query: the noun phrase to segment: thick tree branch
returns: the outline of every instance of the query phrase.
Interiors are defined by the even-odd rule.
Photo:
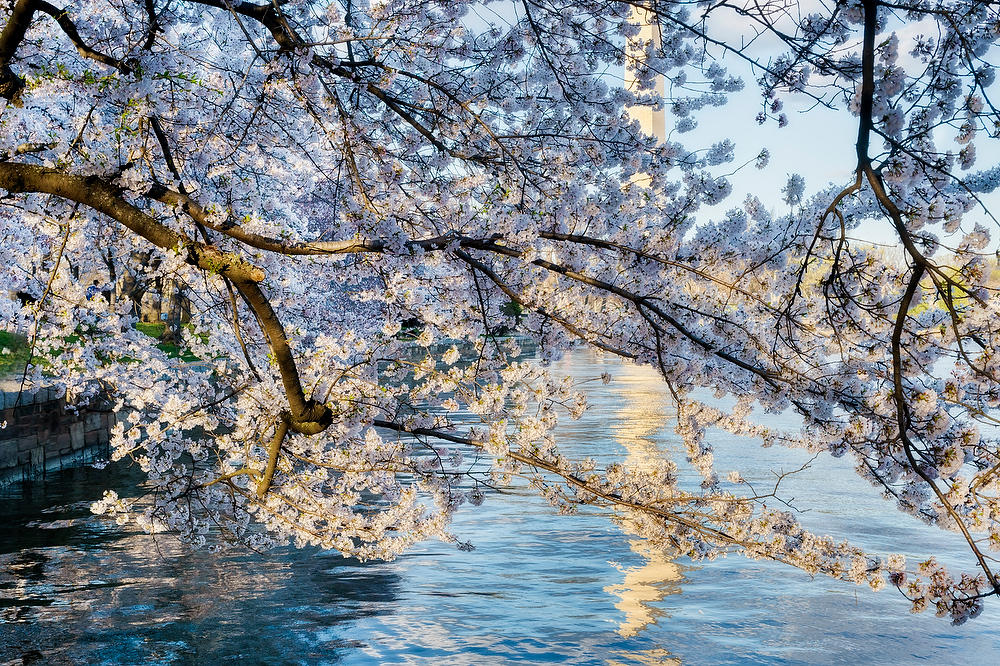
[[[83,57],[97,61],[128,74],[132,72],[132,68],[122,61],[100,52],[94,49],[84,42],[75,25],[65,10],[56,7],[45,0],[31,0],[37,9],[53,17],[61,28],[77,49],[78,53]]]
[[[263,474],[259,480],[257,488],[257,498],[262,499],[270,488],[274,477],[280,452],[281,446],[289,430],[289,415],[282,412],[275,427],[275,431],[268,447],[268,461]]]
[[[20,163],[0,162],[0,186],[11,193],[47,193],[85,205],[114,219],[161,249],[183,251],[189,263],[208,271],[223,274],[235,280],[254,282],[264,281],[265,275],[263,271],[235,255],[195,241],[186,235],[163,225],[125,200],[119,189],[94,176],[77,176],[46,167]]]
[[[85,205],[114,219],[161,249],[182,251],[187,262],[209,272],[217,273],[232,281],[254,311],[268,340],[280,372],[291,412],[290,426],[294,431],[306,434],[316,434],[328,426],[332,418],[328,408],[305,397],[294,360],[283,326],[258,283],[266,279],[263,271],[237,256],[199,242],[160,223],[125,200],[118,189],[95,177],[82,177],[39,166],[16,163],[0,162],[0,187],[12,193],[47,193]]]
[[[12,102],[17,103],[25,82],[11,69],[10,65],[17,50],[24,38],[33,18],[35,7],[33,0],[17,0],[13,7],[11,14],[0,36],[0,95]]]

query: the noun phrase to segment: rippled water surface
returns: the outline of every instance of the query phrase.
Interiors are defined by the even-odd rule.
[[[65,472],[33,486],[0,489],[0,664],[264,663],[437,664],[570,663],[582,664],[771,663],[1000,663],[1000,604],[990,602],[981,617],[958,628],[929,614],[910,616],[906,600],[893,590],[879,593],[825,579],[814,579],[786,566],[735,557],[699,564],[648,553],[602,514],[562,516],[524,489],[489,498],[481,510],[462,514],[453,529],[478,547],[468,554],[441,543],[427,543],[395,562],[362,564],[314,550],[253,554],[191,552],[166,535],[145,535],[89,514],[87,507],[110,484],[124,494],[140,492],[128,470],[87,468]],[[897,513],[851,471],[849,461],[821,459],[782,486],[810,527],[879,551],[902,551],[919,559],[936,552],[945,562],[966,563],[961,541]],[[635,463],[659,451],[676,451],[669,402],[651,373],[576,353],[559,368],[580,378],[595,378],[608,369],[616,378],[609,388],[590,382],[593,409],[582,419],[562,426],[566,450],[607,460],[628,458]],[[746,478],[765,483],[773,470],[794,470],[810,459],[801,452],[758,448],[753,442],[720,435],[715,444],[718,470],[740,469]]]

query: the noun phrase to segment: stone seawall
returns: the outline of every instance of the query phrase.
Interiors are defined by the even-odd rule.
[[[0,428],[0,486],[44,477],[47,473],[65,468],[77,466],[106,457],[110,428],[116,421],[109,404],[97,399],[89,405],[71,408],[56,390],[47,388],[19,391],[19,382],[0,380],[0,427],[6,422],[6,427]]]

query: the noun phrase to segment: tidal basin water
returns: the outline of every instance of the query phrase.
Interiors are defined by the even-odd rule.
[[[990,599],[981,617],[957,628],[931,614],[910,615],[908,602],[893,589],[880,592],[807,575],[784,565],[735,557],[700,563],[648,553],[601,512],[564,517],[525,488],[516,488],[457,518],[453,531],[477,547],[468,553],[431,541],[393,562],[360,564],[333,553],[292,549],[264,554],[192,552],[166,534],[148,535],[90,514],[87,507],[109,485],[123,494],[140,495],[135,474],[113,467],[67,471],[31,486],[0,489],[0,664],[470,664],[545,663],[597,664],[838,663],[1000,663],[1000,603]],[[561,429],[565,450],[606,462],[669,453],[684,459],[674,435],[671,404],[653,373],[580,352],[569,357],[556,368],[584,380],[610,371],[613,383],[585,382],[593,407],[581,421],[565,421]],[[934,553],[947,563],[971,565],[956,534],[941,533],[897,512],[852,472],[849,460],[824,457],[784,482],[782,496],[804,511],[801,519],[816,532],[847,537],[876,552],[902,552],[920,560]],[[715,433],[718,470],[739,469],[750,481],[773,482],[772,470],[795,470],[811,458],[803,452],[761,448],[754,442]]]

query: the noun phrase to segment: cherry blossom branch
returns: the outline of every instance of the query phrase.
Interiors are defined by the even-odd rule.
[[[272,483],[276,468],[281,446],[288,432],[290,423],[290,416],[284,413],[279,416],[273,436],[267,449],[268,460],[264,471],[259,480],[256,492],[259,499],[262,499],[270,488]]]
[[[564,318],[554,314],[539,306],[532,306],[512,288],[495,272],[482,262],[474,258],[463,250],[454,250],[455,255],[491,280],[509,298],[523,308],[533,310],[543,317],[553,320],[573,335],[603,350],[624,358],[635,359],[636,355],[603,342],[593,334],[583,330]]]
[[[902,213],[886,191],[881,175],[873,167],[868,152],[873,127],[874,61],[878,0],[861,0],[864,11],[864,25],[862,63],[862,80],[858,139],[856,144],[859,176],[863,173],[877,199],[889,216],[903,245],[914,262],[906,288],[899,305],[890,344],[892,359],[893,396],[900,439],[911,470],[921,478],[938,498],[944,508],[959,528],[996,594],[1000,595],[1000,583],[994,575],[964,521],[932,478],[915,458],[915,446],[909,435],[911,418],[906,396],[902,358],[902,337],[913,299],[925,271],[940,271],[915,246],[903,220]]]
[[[11,70],[10,65],[18,48],[23,40],[32,20],[35,9],[34,0],[18,0],[14,4],[7,22],[0,36],[0,95],[16,104],[25,84],[22,78],[17,75]]]
[[[275,357],[291,412],[290,426],[296,433],[311,434],[320,432],[331,423],[330,410],[323,405],[305,397],[295,362],[283,326],[258,284],[266,278],[263,271],[237,256],[199,242],[160,223],[125,200],[117,189],[96,177],[83,177],[64,173],[50,168],[18,163],[0,162],[0,187],[14,193],[48,193],[85,205],[114,219],[161,249],[181,251],[187,262],[209,272],[217,273],[231,280],[254,311]]]
[[[631,500],[614,491],[599,487],[594,480],[584,478],[572,472],[565,463],[557,463],[526,452],[522,450],[507,450],[504,456],[514,461],[551,474],[562,480],[578,493],[576,501],[582,504],[595,504],[595,500],[601,500],[610,506],[643,514],[681,527],[716,545],[735,546],[755,555],[783,563],[796,565],[793,557],[763,549],[761,544],[734,536],[725,530],[691,519],[687,515],[697,516],[702,514],[670,510],[664,506],[689,503],[697,505],[705,501],[703,497],[686,495],[656,499],[649,502]],[[373,419],[372,426],[420,437],[431,437],[485,451],[484,443],[469,437],[465,437],[436,428],[412,427],[404,423],[383,419]],[[819,570],[833,577],[841,577],[843,572],[839,571],[835,563],[812,564]],[[708,513],[701,516],[707,520],[711,520],[712,514]],[[565,501],[575,501],[563,495]],[[741,501],[753,501],[748,498],[740,498]],[[786,474],[781,474],[778,483]]]
[[[80,35],[75,24],[64,9],[59,9],[45,0],[30,0],[37,9],[51,16],[57,23],[76,48],[78,52],[82,57],[96,61],[119,70],[126,74],[132,73],[132,67],[120,60],[100,52],[87,45]]]

